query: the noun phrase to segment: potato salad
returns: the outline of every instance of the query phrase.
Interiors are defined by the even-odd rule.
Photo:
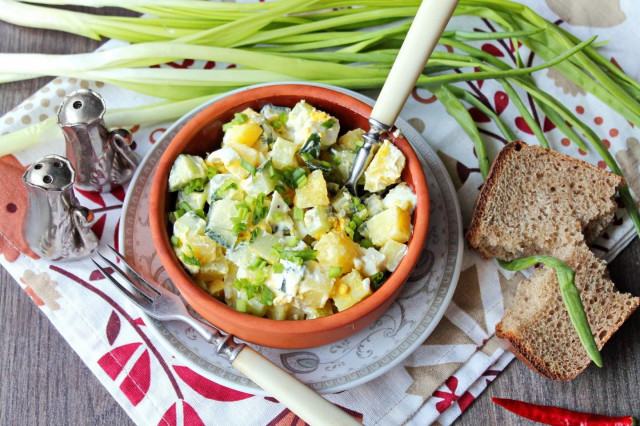
[[[405,253],[412,230],[411,218],[417,199],[411,188],[400,180],[406,160],[401,151],[388,140],[380,144],[362,179],[365,195],[355,198],[342,186],[348,177],[357,152],[363,144],[363,130],[357,129],[342,132],[337,119],[302,100],[292,108],[268,105],[258,112],[251,109],[235,114],[235,118],[223,126],[224,134],[221,147],[204,157],[182,154],[176,159],[169,176],[169,190],[176,193],[175,210],[170,213],[173,230],[171,241],[178,258],[200,287],[236,310],[274,319],[311,319],[326,316],[349,308],[377,290],[397,267]]]

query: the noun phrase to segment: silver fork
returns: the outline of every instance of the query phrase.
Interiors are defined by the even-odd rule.
[[[213,344],[216,353],[224,355],[234,367],[286,406],[303,420],[312,425],[360,425],[356,420],[265,358],[246,344],[235,342],[233,336],[223,333],[218,329],[193,317],[187,310],[185,304],[179,296],[159,285],[153,285],[146,280],[127,263],[123,256],[112,247],[108,246],[123,263],[130,273],[125,272],[113,262],[98,252],[99,257],[124,278],[134,288],[133,293],[104,269],[96,260],[92,259],[100,271],[126,296],[142,310],[152,317],[162,321],[177,320],[188,324],[209,343]]]

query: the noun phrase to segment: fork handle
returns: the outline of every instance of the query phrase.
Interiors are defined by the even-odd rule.
[[[361,425],[358,421],[336,406],[262,356],[250,347],[246,345],[238,354],[232,363],[233,367],[240,371],[310,425]]]

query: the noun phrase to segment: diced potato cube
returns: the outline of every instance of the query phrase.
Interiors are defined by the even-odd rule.
[[[240,157],[238,153],[230,147],[226,146],[218,149],[210,153],[205,160],[205,163],[210,166],[212,166],[223,172],[226,171],[226,165],[227,165],[235,161],[239,161]]]
[[[259,151],[248,146],[240,144],[234,142],[227,145],[233,149],[246,161],[255,167],[261,164],[265,159],[263,154]]]
[[[245,168],[241,165],[240,160],[239,160],[232,162],[226,166],[228,172],[232,174],[237,178],[240,180],[247,178],[250,174],[250,172]]]
[[[189,250],[193,253],[191,254],[200,261],[202,265],[212,263],[223,254],[219,251],[219,245],[212,239],[205,235],[196,235],[189,237],[183,241],[183,246],[189,246],[189,248],[185,251],[187,255]]]
[[[207,290],[208,293],[217,298],[223,298],[224,296],[224,290],[225,284],[223,280],[221,279],[213,279],[215,280],[208,281],[206,282]]]
[[[333,314],[333,310],[330,303],[326,303],[323,307],[319,308],[305,308],[304,310],[306,314],[306,319],[312,319],[319,318]]]
[[[341,267],[344,274],[353,269],[353,265],[354,259],[360,255],[359,249],[359,245],[354,242],[342,231],[333,231],[323,235],[313,248],[318,251],[317,260],[324,266],[328,268],[337,267]]]
[[[390,208],[394,205],[411,214],[412,214],[417,202],[417,197],[410,187],[403,182],[402,182],[389,191],[383,200],[385,208]]]
[[[380,249],[380,251],[386,258],[384,266],[389,272],[393,272],[397,267],[407,251],[407,245],[397,242],[393,240],[388,240]]]
[[[217,258],[212,262],[205,265],[201,267],[196,277],[197,279],[207,281],[215,280],[219,279],[222,280],[229,271],[229,263],[227,259],[223,256]]]
[[[393,240],[402,243],[407,242],[411,234],[412,225],[411,224],[411,217],[408,213],[396,206],[392,207],[374,216],[363,224],[361,233],[366,237],[369,238],[374,245],[379,247],[389,240]]]
[[[365,177],[365,191],[376,192],[381,191],[390,185],[399,181],[401,174],[406,162],[405,158],[401,151],[386,139],[376,153],[373,159],[367,168],[364,173]]]
[[[298,163],[296,157],[297,146],[293,143],[285,139],[278,137],[272,147],[270,155],[274,166],[279,169],[282,169],[288,166],[294,167],[298,167]]]
[[[290,305],[275,305],[275,304],[267,309],[266,316],[271,319],[280,320],[286,320],[289,314],[290,309]]]
[[[294,205],[299,208],[307,208],[319,206],[328,206],[330,202],[329,201],[326,183],[322,171],[316,170],[308,176],[308,182],[301,188],[295,190]]]
[[[349,131],[339,138],[338,141],[339,146],[343,147],[348,150],[355,153],[359,144],[361,146],[364,142],[362,135],[366,132],[362,129],[357,128]]]
[[[331,296],[338,311],[342,311],[351,307],[371,294],[370,283],[370,279],[362,277],[359,272],[354,270],[352,271],[335,282],[331,293]]]
[[[329,279],[327,270],[317,262],[313,261],[310,261],[306,263],[307,270],[301,283],[298,292],[305,306],[311,308],[322,308],[326,303],[333,285],[333,279]]]
[[[234,125],[225,132],[223,139],[223,144],[236,143],[252,147],[262,133],[262,129],[259,124],[251,121]]]

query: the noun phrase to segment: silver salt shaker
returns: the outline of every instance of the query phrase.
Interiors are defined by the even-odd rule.
[[[55,155],[48,155],[33,163],[26,171],[23,176],[23,181],[26,187],[28,195],[27,209],[22,228],[23,237],[28,246],[36,253],[42,257],[50,260],[72,260],[81,258],[91,254],[97,249],[99,241],[91,229],[93,214],[90,210],[80,205],[73,191],[73,184],[75,176],[75,171],[68,159]]]
[[[88,89],[79,89],[66,96],[59,108],[58,115],[58,124],[63,131],[66,142],[66,157],[70,160],[76,171],[75,185],[79,189],[98,192],[108,192],[128,182],[133,175],[140,161],[139,157],[130,147],[132,141],[130,132],[124,129],[119,129],[109,132],[103,119],[106,108],[103,98],[97,93]]]

